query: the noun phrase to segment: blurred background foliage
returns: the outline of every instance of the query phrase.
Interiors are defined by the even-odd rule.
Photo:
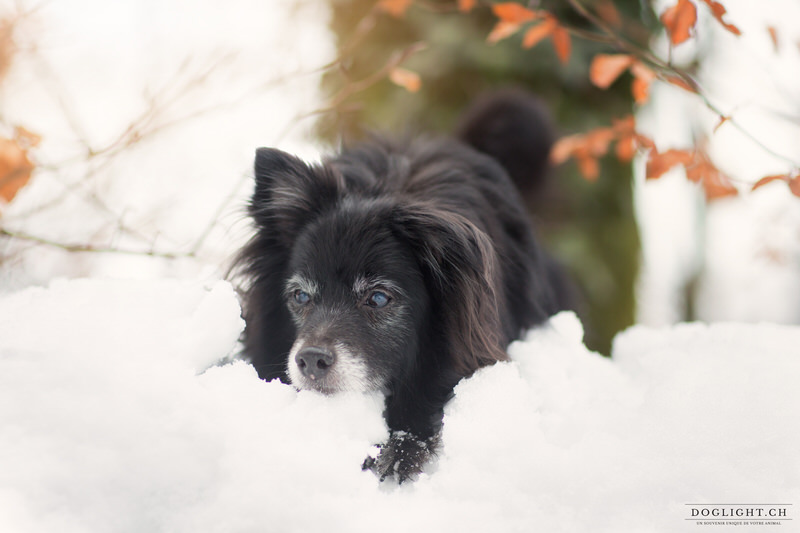
[[[414,2],[400,18],[375,9],[375,0],[328,0],[332,14],[330,23],[340,54],[340,67],[328,73],[322,81],[325,94],[339,94],[352,81],[365,79],[384,68],[392,55],[418,42],[426,46],[403,63],[403,67],[419,74],[423,85],[413,94],[384,79],[344,98],[334,99],[334,111],[323,114],[317,125],[318,136],[329,143],[359,139],[367,130],[451,134],[463,110],[479,95],[496,87],[519,86],[539,96],[551,110],[559,136],[610,125],[612,120],[632,113],[633,105],[629,83],[618,83],[609,90],[599,90],[587,79],[592,56],[614,49],[602,39],[593,39],[593,27],[565,1],[545,1],[534,5],[553,13],[572,35],[572,51],[567,64],[559,63],[549,38],[530,49],[522,49],[520,33],[490,46],[485,39],[497,21],[488,3],[480,4],[469,13],[460,12],[454,0]],[[570,272],[581,292],[580,314],[586,329],[586,344],[591,348],[608,355],[614,334],[635,322],[635,286],[640,258],[640,243],[633,209],[631,164],[621,164],[613,157],[605,157],[599,179],[592,183],[581,177],[574,161],[553,169],[548,189],[525,201],[545,246]],[[647,2],[636,0],[616,0],[612,23],[624,28],[626,37],[646,48],[658,21]],[[581,2],[595,13],[603,13],[610,1]]]

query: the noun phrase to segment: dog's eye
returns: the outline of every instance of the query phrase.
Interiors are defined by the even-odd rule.
[[[304,291],[300,290],[296,290],[293,295],[295,302],[300,305],[308,304],[311,298],[309,294]]]
[[[370,307],[377,308],[382,308],[386,306],[390,301],[390,297],[385,293],[381,291],[375,291],[370,294],[367,303]]]

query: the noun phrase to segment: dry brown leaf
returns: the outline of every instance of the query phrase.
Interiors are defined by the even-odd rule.
[[[415,72],[399,67],[394,67],[389,74],[389,79],[395,84],[406,89],[408,91],[414,93],[420,90],[422,84],[420,76]]]
[[[738,190],[727,176],[719,170],[703,151],[699,150],[694,152],[694,158],[691,164],[685,165],[687,179],[702,185],[707,201],[709,201],[724,197],[738,195]]]
[[[458,0],[458,7],[459,11],[464,13],[469,12],[474,8],[476,4],[476,0]]]
[[[535,20],[541,17],[541,13],[526,8],[518,3],[510,2],[492,4],[492,9],[494,13],[501,21],[518,25]]]
[[[624,163],[630,162],[634,157],[636,149],[635,138],[632,134],[621,138],[617,142],[615,150],[615,155],[617,156],[618,160]]]
[[[638,147],[654,148],[652,140],[635,132],[635,121],[633,115],[629,115],[620,119],[614,119],[611,127],[601,127],[582,134],[576,134],[559,139],[554,145],[549,158],[553,164],[561,164],[571,157],[576,160],[580,172],[584,178],[590,181],[595,181],[599,175],[599,159],[607,154],[611,143],[616,141],[615,153],[618,159],[624,162],[631,161]]]
[[[557,23],[551,33],[552,42],[557,56],[562,64],[566,64],[568,61],[571,54],[571,39],[567,30]]]
[[[527,49],[531,48],[537,44],[543,39],[552,33],[556,25],[555,19],[548,19],[543,22],[528,29],[525,33],[523,39],[522,46]]]
[[[595,157],[603,157],[608,151],[610,143],[615,139],[615,132],[610,128],[598,128],[585,134],[584,139],[584,145],[589,154]]]
[[[755,190],[773,181],[779,180],[784,181],[788,183],[790,179],[789,175],[785,174],[775,175],[766,176],[760,179],[752,186],[751,190]]]
[[[612,118],[612,127],[615,133],[620,136],[624,135],[635,134],[635,120],[634,115],[630,114],[618,119]]]
[[[637,104],[642,104],[646,103],[649,98],[649,93],[650,81],[642,78],[636,77],[632,83],[632,93],[634,100]]]
[[[598,54],[593,59],[590,68],[589,78],[592,83],[596,86],[602,89],[606,89],[627,69],[633,64],[635,60],[631,55],[625,54]]]
[[[776,28],[773,26],[768,26],[767,29],[775,51],[777,53],[779,50],[779,42]]]
[[[594,6],[597,13],[600,18],[614,28],[621,28],[623,23],[622,18],[618,10],[612,0],[599,0]]]
[[[635,102],[639,104],[645,103],[649,97],[649,88],[653,80],[656,79],[656,74],[642,62],[636,61],[631,66],[631,71],[634,76],[634,80],[632,84],[632,92]]]
[[[399,18],[403,16],[414,0],[380,0],[378,4],[379,8],[393,16]]]
[[[797,175],[789,180],[789,188],[793,195],[800,197],[800,175]]]
[[[584,143],[583,135],[578,134],[564,137],[557,140],[552,147],[550,155],[550,161],[556,165],[561,164],[571,157],[574,152]]]
[[[0,20],[0,81],[2,81],[11,66],[12,59],[16,51],[16,46],[14,42],[14,25],[12,21],[7,19]]]
[[[520,24],[506,22],[501,20],[494,27],[487,37],[487,43],[494,44],[516,33],[520,28]]]
[[[672,44],[677,45],[686,41],[690,36],[690,31],[694,26],[697,20],[697,11],[695,5],[688,0],[678,0],[677,4],[669,8],[663,12],[660,18],[668,33]]]
[[[706,198],[708,201],[730,196],[738,195],[738,189],[734,187],[729,178],[725,175],[712,163],[709,160],[705,159],[687,168],[687,178],[693,181],[702,183]]]
[[[655,144],[653,140],[646,136],[639,134],[635,134],[636,141],[638,146],[652,150],[655,149]]]
[[[592,182],[596,181],[599,176],[599,164],[597,159],[589,155],[576,156],[576,159],[580,173],[586,180]]]
[[[737,36],[741,35],[741,31],[734,25],[726,22],[721,18],[727,13],[726,9],[723,5],[718,2],[714,0],[701,0],[710,8],[713,15],[719,23],[729,31]]]
[[[0,197],[7,202],[11,202],[21,188],[29,182],[34,165],[28,157],[27,151],[14,139],[0,138]]]
[[[668,171],[677,165],[681,165],[685,166],[690,164],[694,159],[694,153],[690,151],[673,149],[661,153],[654,149],[652,149],[649,155],[646,167],[646,179],[655,179],[659,178]]]

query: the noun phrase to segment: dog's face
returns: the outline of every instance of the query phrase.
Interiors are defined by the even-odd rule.
[[[344,202],[310,222],[297,237],[292,247],[284,288],[284,297],[297,331],[296,338],[288,357],[288,373],[293,384],[302,389],[313,389],[324,392],[385,390],[390,379],[404,376],[413,364],[428,307],[429,298],[420,269],[411,248],[393,233],[391,222],[384,213],[360,202]]]
[[[499,326],[493,270],[496,257],[487,236],[466,218],[433,202],[391,189],[379,190],[369,178],[346,176],[347,170],[332,164],[311,166],[277,149],[259,149],[256,159],[256,188],[249,211],[257,225],[256,247],[248,252],[252,272],[268,277],[268,290],[255,292],[271,302],[280,297],[280,307],[290,315],[295,331],[284,368],[295,387],[326,392],[387,390],[424,366],[449,367],[457,375],[466,375],[483,365],[502,358],[496,336]],[[270,268],[260,267],[262,248],[269,256]]]

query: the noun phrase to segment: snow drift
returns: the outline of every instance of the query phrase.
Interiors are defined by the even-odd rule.
[[[426,474],[414,484],[384,485],[358,467],[372,445],[386,438],[379,397],[366,395],[323,396],[260,380],[246,362],[217,363],[235,351],[242,325],[235,293],[227,283],[82,281],[55,282],[48,288],[33,288],[0,298],[0,532],[309,531],[669,531],[697,529],[687,513],[687,503],[779,501],[800,506],[800,392],[800,328],[768,325],[687,324],[657,331],[637,326],[617,337],[611,361],[585,349],[581,325],[572,314],[561,314],[508,348],[513,361],[484,369],[460,384],[446,410],[442,452]]]

